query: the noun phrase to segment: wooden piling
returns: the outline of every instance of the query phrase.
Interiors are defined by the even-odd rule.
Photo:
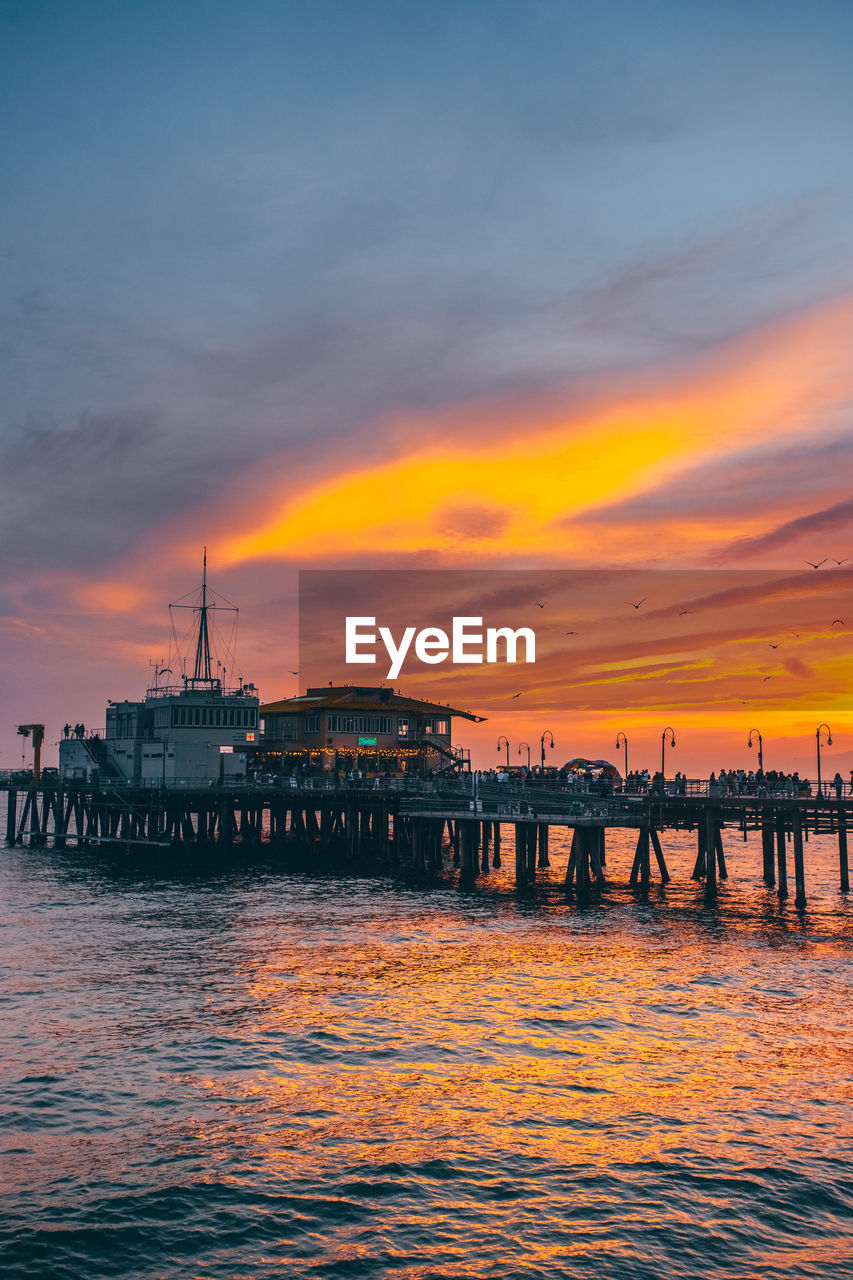
[[[704,823],[700,820],[697,825],[697,856],[692,874],[690,879],[697,880],[701,879],[705,875],[707,858],[706,853],[706,828]]]
[[[656,828],[650,827],[650,838],[655,855],[661,879],[662,884],[668,884],[671,878],[667,867],[662,849],[659,833]]]
[[[848,847],[846,809],[839,803],[837,818],[840,878],[840,890],[845,893],[849,891],[850,886],[848,862]]]
[[[515,883],[517,888],[522,888],[527,882],[526,866],[527,848],[527,836],[525,824],[519,822],[514,825],[515,857]]]
[[[772,821],[762,817],[761,831],[762,835],[762,848],[763,876],[765,884],[772,888],[775,884],[774,833]]]
[[[12,845],[16,844],[16,820],[17,798],[17,791],[11,789],[7,794],[7,807],[6,840],[7,844]]]
[[[796,807],[793,813],[792,823],[793,827],[793,838],[795,873],[795,906],[802,911],[806,905],[804,870],[803,832],[802,821],[800,810]]]
[[[573,883],[575,875],[577,857],[578,837],[578,827],[572,828],[572,837],[564,884],[566,891],[570,893],[573,888]]]
[[[776,838],[778,881],[778,897],[785,900],[788,896],[787,873],[786,830],[784,812],[780,809],[776,810]]]
[[[493,847],[492,866],[496,869],[501,868],[501,829],[500,822],[496,821],[493,825]]]
[[[490,867],[489,858],[489,854],[491,831],[491,823],[485,820],[482,824],[481,857],[481,871],[485,874],[489,872]]]
[[[713,806],[708,806],[705,811],[705,892],[706,898],[715,896],[717,889],[717,869],[716,848],[718,821],[717,814]]]
[[[527,877],[529,882],[534,882],[536,877],[537,830],[537,825],[534,823],[526,823],[527,848]]]
[[[538,868],[546,868],[550,866],[548,852],[549,840],[548,838],[549,828],[547,823],[538,823]]]

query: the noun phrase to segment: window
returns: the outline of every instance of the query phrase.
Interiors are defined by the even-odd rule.
[[[229,711],[229,726],[233,727],[235,723],[235,712],[232,707]]]
[[[194,710],[194,723],[197,727],[200,723],[200,710],[197,706]]]
[[[404,739],[409,737],[409,717],[398,717],[398,738],[402,738]]]
[[[305,716],[304,727],[305,734],[314,734],[320,732],[320,717],[317,713]]]
[[[328,728],[330,733],[382,734],[391,735],[391,716],[351,715],[329,715],[328,720]]]
[[[179,709],[177,706],[173,706],[172,709],[172,721],[171,719],[172,726],[177,726],[179,722]]]
[[[450,731],[449,720],[441,718],[428,718],[425,723],[425,731],[431,734],[449,736]]]

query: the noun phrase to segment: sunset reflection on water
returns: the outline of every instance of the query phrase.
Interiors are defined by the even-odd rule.
[[[5,851],[12,960],[40,976],[22,990],[7,970],[3,985],[11,1047],[6,1073],[7,1255],[19,1263],[28,1241],[60,1265],[82,1255],[88,1274],[106,1274],[103,1250],[136,1252],[136,1274],[178,1275],[167,1259],[190,1255],[197,1275],[532,1276],[547,1275],[816,1275],[841,1262],[849,1245],[850,915],[837,890],[834,846],[827,837],[809,843],[808,909],[803,917],[760,884],[760,849],[733,841],[717,907],[706,908],[689,875],[694,852],[688,838],[667,835],[672,884],[642,902],[623,887],[631,861],[627,837],[607,852],[613,885],[597,905],[568,904],[560,886],[566,847],[555,836],[547,880],[519,899],[507,865],[471,890],[366,879],[314,878],[251,867],[211,877],[145,874],[23,850]],[[138,1221],[158,1224],[140,1241]]]

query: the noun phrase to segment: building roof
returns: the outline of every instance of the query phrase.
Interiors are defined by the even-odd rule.
[[[405,696],[385,687],[346,686],[309,688],[304,695],[264,704],[260,708],[260,715],[293,712],[309,712],[330,709],[345,711],[373,711],[392,710],[400,712],[408,711],[464,718],[474,722],[482,722],[487,718],[443,704]]]

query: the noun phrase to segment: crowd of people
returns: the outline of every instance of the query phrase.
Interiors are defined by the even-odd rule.
[[[724,768],[710,774],[707,790],[710,796],[772,795],[795,796],[808,796],[813,794],[813,786],[809,779],[800,776],[798,772],[789,773],[773,770],[767,771]],[[629,772],[625,780],[625,790],[638,793],[687,795],[691,790],[697,794],[705,790],[701,780],[691,780],[690,785],[686,776],[678,771],[673,780],[667,781],[659,770],[653,775],[645,770]],[[838,771],[831,780],[822,780],[821,791],[823,795],[834,795],[839,799],[846,793],[853,794],[853,769],[847,784]]]

